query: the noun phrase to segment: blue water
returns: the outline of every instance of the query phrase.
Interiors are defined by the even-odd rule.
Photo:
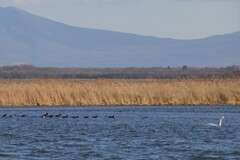
[[[116,159],[140,159],[144,160],[175,159],[240,159],[240,107],[196,107],[171,107],[107,107],[45,108],[13,108],[9,109],[5,108],[0,108],[0,160],[6,160],[19,159],[26,160],[34,160],[57,159],[61,160],[72,159],[107,159],[111,160]],[[97,118],[46,118],[44,119],[39,116],[47,112],[50,114],[58,114],[76,116],[92,116],[97,115]],[[208,126],[208,123],[219,123],[220,116],[225,116],[222,128]],[[5,118],[1,116],[6,113],[9,114],[16,114],[16,118]],[[28,118],[20,118],[21,114],[27,114]],[[116,118],[107,118],[112,115]]]

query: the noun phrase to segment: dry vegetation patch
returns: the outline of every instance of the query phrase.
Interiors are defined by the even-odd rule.
[[[137,80],[108,80],[104,79],[88,80],[65,80],[61,79],[39,80],[0,80],[0,106],[88,106],[121,105],[240,105],[240,78],[233,78],[231,79],[192,79],[170,80],[157,80],[153,79]]]

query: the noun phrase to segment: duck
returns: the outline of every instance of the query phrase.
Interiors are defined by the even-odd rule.
[[[22,118],[24,118],[28,117],[28,115],[21,115]]]
[[[10,115],[7,117],[14,118],[17,116],[14,114]]]
[[[63,116],[61,117],[63,118],[69,118],[69,116],[67,115]]]
[[[45,113],[45,114],[40,117],[42,118],[48,118],[49,117],[48,113]]]
[[[73,116],[70,118],[80,118],[80,116]]]
[[[49,118],[54,118],[56,116],[54,115],[48,115]]]
[[[63,117],[61,116],[63,115],[59,114],[54,116],[57,118]]]
[[[107,118],[116,118],[114,117],[116,116],[112,115]]]

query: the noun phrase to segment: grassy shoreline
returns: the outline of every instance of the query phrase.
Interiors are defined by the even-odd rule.
[[[112,80],[103,79],[87,80],[77,80],[49,79],[45,80],[41,79],[37,80],[0,80],[0,106],[5,107],[51,106],[135,106],[133,105],[142,106],[148,106],[152,105],[156,106],[169,105],[177,106],[182,105],[240,105],[240,78],[230,78],[226,79],[192,79],[158,80],[154,79],[132,80],[122,80],[118,79]]]

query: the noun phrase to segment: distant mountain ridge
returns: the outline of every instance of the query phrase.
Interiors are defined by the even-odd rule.
[[[198,67],[209,66],[213,66],[218,67],[230,65],[240,65],[240,32],[233,33],[224,35],[214,36],[207,38],[195,40],[178,40],[163,38],[159,38],[148,36],[102,30],[75,27],[67,25],[34,15],[19,9],[11,7],[4,8],[0,7],[0,65],[30,64],[42,67],[82,67],[86,68],[103,67],[146,67],[169,66],[179,66],[186,65]]]

